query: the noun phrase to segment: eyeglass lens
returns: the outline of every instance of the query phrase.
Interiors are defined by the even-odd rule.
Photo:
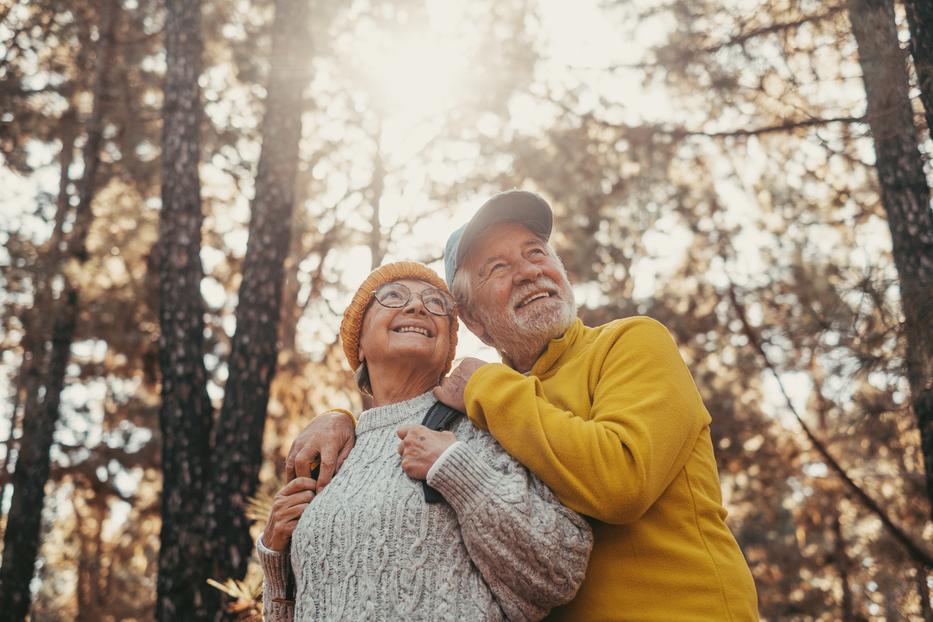
[[[374,295],[377,301],[384,306],[391,308],[400,308],[408,304],[411,299],[412,293],[408,287],[400,283],[388,283],[377,289]],[[429,288],[422,291],[419,295],[426,310],[433,314],[442,316],[449,315],[452,309],[452,303],[442,290],[434,288]]]

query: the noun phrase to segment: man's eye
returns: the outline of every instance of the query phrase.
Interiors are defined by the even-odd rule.
[[[503,268],[505,268],[506,264],[500,262],[493,265],[490,270],[491,273]]]
[[[529,252],[530,255],[544,255],[546,254],[544,250],[539,247],[535,247],[537,248],[532,248]]]

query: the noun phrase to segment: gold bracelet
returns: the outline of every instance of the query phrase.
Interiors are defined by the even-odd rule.
[[[357,420],[351,411],[341,408],[332,408],[324,413],[331,412],[335,412],[344,414],[350,417],[353,423],[354,427],[357,425]]]

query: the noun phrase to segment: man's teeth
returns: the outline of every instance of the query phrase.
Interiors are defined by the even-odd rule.
[[[539,292],[524,299],[519,303],[518,307],[523,307],[537,299],[550,297],[550,294],[546,292]]]
[[[419,327],[402,327],[395,329],[395,332],[403,333],[404,332],[415,332],[423,335],[426,337],[430,337],[430,333],[426,329]]]

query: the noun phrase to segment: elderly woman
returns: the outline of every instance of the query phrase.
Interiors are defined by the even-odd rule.
[[[264,572],[264,603],[266,620],[387,620],[412,619],[467,620],[540,619],[553,607],[571,600],[582,581],[592,543],[590,527],[580,516],[560,504],[548,488],[507,454],[492,437],[460,417],[449,432],[434,432],[418,425],[436,401],[431,391],[449,369],[455,352],[457,324],[453,302],[444,282],[432,271],[419,263],[403,262],[384,265],[369,275],[356,293],[340,325],[345,353],[356,373],[360,388],[372,396],[374,407],[359,415],[355,444],[333,481],[315,497],[313,479],[297,477],[278,492],[270,519],[257,545]],[[426,504],[420,477],[444,496],[446,503]],[[295,575],[294,599],[286,591],[289,566]]]

